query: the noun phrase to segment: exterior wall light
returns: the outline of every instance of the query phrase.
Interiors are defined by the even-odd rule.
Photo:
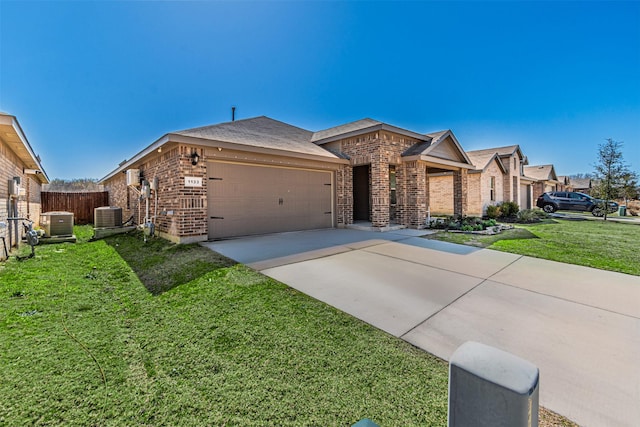
[[[200,157],[196,151],[193,151],[191,155],[191,162],[194,166],[198,164]]]

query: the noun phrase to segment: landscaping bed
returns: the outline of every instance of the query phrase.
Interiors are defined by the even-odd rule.
[[[534,224],[518,224],[515,228],[493,236],[470,235],[441,232],[424,237],[427,238],[481,247],[567,263],[580,265],[640,276],[640,264],[637,257],[640,252],[640,227],[636,225],[603,220],[579,221],[564,219],[548,219]]]

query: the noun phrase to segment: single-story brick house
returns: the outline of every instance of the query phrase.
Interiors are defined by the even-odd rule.
[[[532,207],[534,179],[524,175],[524,168],[528,161],[518,145],[511,145],[480,150],[468,151],[467,154],[474,165],[474,169],[469,172],[468,203],[468,215],[481,216],[485,214],[487,206],[494,205],[507,201],[517,202],[522,209],[528,209]],[[430,185],[442,195],[452,191],[452,184],[448,173],[430,176]],[[431,206],[431,213],[435,215],[451,215],[453,211],[452,206],[446,197],[435,199]]]
[[[0,112],[0,237],[4,238],[7,246],[16,246],[22,237],[23,233],[23,227],[15,222],[6,219],[16,217],[28,218],[32,220],[38,225],[41,211],[41,186],[49,182],[48,177],[41,164],[40,159],[35,153],[15,116]],[[5,258],[4,248],[0,242],[0,260]]]
[[[533,194],[534,200],[545,192],[556,191],[561,190],[563,186],[563,182],[559,181],[552,163],[547,165],[525,166],[524,171],[525,176],[528,177],[534,181],[533,190]]]
[[[505,200],[505,194],[504,187],[505,183],[504,176],[508,173],[498,153],[484,150],[478,151],[470,151],[466,153],[477,168],[469,172],[468,186],[469,214],[475,216],[483,216],[486,212],[487,206],[499,204]]]
[[[467,214],[467,187],[468,171],[475,168],[451,131],[422,134],[370,119],[365,119],[317,132],[308,131],[261,115],[254,118],[168,133],[120,165],[100,181],[110,193],[110,205],[123,207],[125,217],[132,215],[139,224],[147,217],[152,218],[158,234],[173,241],[184,243],[236,236],[320,228],[344,227],[359,221],[369,221],[373,227],[382,229],[394,223],[416,228],[424,226],[430,199],[429,175],[451,171],[453,186],[451,202],[455,214]],[[134,170],[155,189],[143,203],[140,199],[140,188],[127,184],[127,178]]]
[[[570,182],[570,187],[568,190],[572,191],[581,192],[589,195],[592,190],[594,184],[591,178],[572,178]]]

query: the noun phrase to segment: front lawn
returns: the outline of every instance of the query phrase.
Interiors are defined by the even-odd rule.
[[[518,225],[516,229],[507,231],[495,236],[485,236],[470,234],[439,232],[425,237],[456,243],[466,244],[546,259],[635,275],[640,275],[640,226],[610,221],[594,220],[573,220],[553,219],[530,225]]]
[[[448,364],[354,318],[197,245],[177,246],[158,239],[145,244],[140,237],[123,235],[89,243],[90,228],[76,227],[79,243],[36,246],[36,258],[18,262],[14,257],[0,266],[0,425],[127,425],[348,426],[367,416],[383,426],[446,425]]]

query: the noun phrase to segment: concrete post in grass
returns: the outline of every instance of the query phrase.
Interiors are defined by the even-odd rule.
[[[510,353],[476,342],[467,342],[458,348],[451,357],[449,375],[448,427],[475,426],[538,427],[538,416],[539,370],[535,365]]]

